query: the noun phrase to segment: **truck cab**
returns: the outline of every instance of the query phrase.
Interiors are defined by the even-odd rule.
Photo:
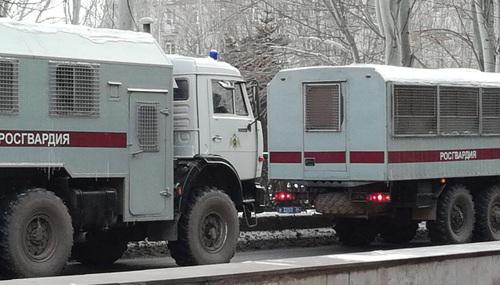
[[[217,156],[225,159],[234,167],[242,181],[251,180],[260,177],[262,165],[263,142],[262,130],[260,122],[256,122],[248,97],[245,83],[238,69],[226,63],[208,57],[204,58],[196,58],[174,55],[168,57],[174,65],[174,155],[177,159],[190,158],[197,156]]]

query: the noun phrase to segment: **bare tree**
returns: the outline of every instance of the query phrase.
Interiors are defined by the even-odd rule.
[[[0,16],[4,17],[8,17],[17,20],[24,20],[29,19],[36,22],[40,22],[53,19],[54,18],[44,18],[43,16],[48,10],[54,6],[51,0],[0,0]]]
[[[4,0],[0,0],[0,17],[6,17],[6,11],[5,7],[6,3]]]
[[[348,12],[343,2],[339,0],[323,0],[324,3],[335,22],[340,31],[343,35],[349,46],[352,56],[354,63],[358,63],[361,61],[356,41],[349,28],[347,20]]]

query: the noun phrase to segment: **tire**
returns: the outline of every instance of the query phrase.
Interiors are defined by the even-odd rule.
[[[235,254],[239,232],[239,222],[236,208],[229,196],[217,188],[202,187],[195,190],[194,195],[188,202],[180,218],[178,226],[178,239],[168,243],[171,255],[175,259],[177,264],[182,266],[223,263],[228,263]]]
[[[437,207],[436,220],[428,222],[429,236],[432,242],[443,243],[450,243],[454,244],[470,242],[472,240],[475,217],[473,200],[469,191],[462,185],[454,185],[443,192],[439,198]]]
[[[474,196],[476,212],[476,219],[474,231],[474,240],[481,241],[496,241],[500,240],[500,186],[496,185],[479,193]]]
[[[0,206],[1,211],[0,216],[0,269],[7,277],[35,277],[57,275],[62,271],[70,255],[73,242],[73,229],[70,215],[62,200],[53,193],[44,189],[36,188],[14,194],[4,200]]]
[[[400,244],[406,244],[410,242],[415,236],[417,232],[418,226],[418,222],[411,221],[403,222],[396,222],[390,221],[382,224],[380,235],[386,242]]]
[[[377,233],[375,228],[373,224],[369,220],[361,219],[345,219],[338,222],[335,226],[335,230],[340,242],[348,246],[365,246],[370,244],[374,240]]]
[[[85,241],[77,244],[73,248],[72,255],[75,260],[83,264],[93,266],[107,266],[111,265],[120,258],[127,249],[128,241],[121,236],[119,232],[87,232]]]

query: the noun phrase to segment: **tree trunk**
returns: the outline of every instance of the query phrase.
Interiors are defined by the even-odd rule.
[[[500,0],[494,0],[494,28],[495,50],[495,72],[500,72]]]
[[[381,14],[377,17],[382,21],[379,24],[384,32],[385,42],[385,64],[390,65],[400,66],[402,63],[400,50],[398,42],[398,37],[396,31],[395,15],[397,15],[398,11],[398,3],[395,1],[381,0],[377,0],[377,5],[380,5],[376,10]]]
[[[134,30],[134,24],[132,12],[131,7],[132,9],[132,0],[119,0],[118,5],[119,19],[119,23],[118,25],[119,29],[126,30]]]
[[[409,31],[410,9],[409,0],[401,0],[399,7],[399,18],[400,42],[401,57],[403,66],[410,67],[412,64],[412,56],[410,42]]]
[[[488,31],[489,30],[488,23],[488,19],[485,18],[485,14],[484,5],[485,5],[484,0],[474,0],[477,18],[477,24],[479,31],[479,36],[483,52],[484,66],[484,71],[489,72],[495,72],[495,61],[494,57],[495,53],[494,44],[490,34]]]
[[[473,42],[474,48],[476,49],[478,56],[478,64],[481,71],[485,71],[484,63],[484,59],[482,43],[481,41],[479,27],[478,19],[476,9],[475,1],[472,1],[471,4],[472,19],[473,29],[473,35],[474,33]]]
[[[80,16],[81,4],[81,0],[73,0],[72,3],[72,13],[71,24],[76,25],[78,25],[80,22]]]

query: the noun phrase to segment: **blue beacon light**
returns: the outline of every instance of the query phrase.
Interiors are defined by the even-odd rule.
[[[209,57],[215,60],[219,60],[218,59],[219,54],[218,54],[217,50],[210,50],[208,56],[209,54]]]

